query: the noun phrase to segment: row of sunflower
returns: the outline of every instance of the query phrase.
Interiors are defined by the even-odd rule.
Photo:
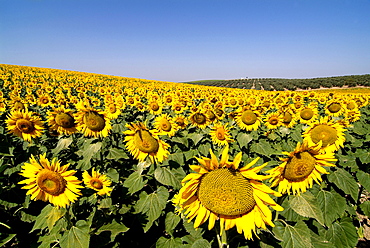
[[[369,215],[369,141],[369,95],[365,88],[362,94],[350,90],[323,92],[314,91],[292,92],[274,92],[208,87],[30,67],[0,65],[1,162],[2,181],[1,202],[4,213],[0,220],[4,227],[2,238],[5,243],[19,246],[31,243],[47,247],[54,245],[69,247],[71,243],[78,242],[82,248],[92,243],[101,246],[151,247],[155,244],[159,247],[217,246],[222,247],[273,246],[352,247],[357,244],[359,238],[365,238],[366,218],[358,217]],[[145,235],[145,239],[133,239],[137,233]],[[16,216],[17,223],[9,221]]]

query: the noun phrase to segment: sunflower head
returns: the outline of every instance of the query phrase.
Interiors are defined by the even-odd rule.
[[[91,175],[86,171],[83,172],[83,180],[86,187],[94,190],[100,195],[105,195],[109,196],[113,188],[109,187],[111,185],[111,181],[107,176],[102,174],[98,171],[96,171],[93,167],[91,174]]]
[[[127,141],[126,146],[133,156],[141,161],[144,161],[146,157],[150,157],[153,161],[161,162],[168,157],[168,150],[169,145],[163,141],[159,139],[157,131],[148,130],[144,123],[138,122],[140,123],[125,124],[130,129],[124,132],[125,136],[125,141]]]
[[[112,128],[111,124],[106,112],[102,111],[92,108],[88,102],[84,102],[80,101],[76,106],[78,110],[76,115],[76,119],[78,124],[77,129],[81,131],[85,136],[104,137],[108,136],[109,132]]]
[[[84,188],[80,184],[81,182],[73,175],[77,172],[73,170],[68,170],[69,164],[61,166],[59,161],[54,157],[51,162],[46,158],[46,154],[42,154],[38,160],[31,154],[30,162],[23,165],[20,174],[27,178],[19,183],[20,184],[27,184],[21,188],[24,189],[28,189],[27,194],[31,195],[31,200],[39,200],[48,201],[58,207],[65,207],[69,205],[77,199],[80,194],[81,196],[80,188]]]
[[[310,128],[306,129],[306,130],[303,134],[304,139],[308,142],[310,146],[317,145],[320,141],[322,144],[322,150],[335,151],[339,149],[343,144],[345,140],[344,132],[345,130],[343,126],[338,122],[330,121],[327,117],[319,119],[320,121],[311,124]]]
[[[35,113],[26,110],[24,111],[11,111],[6,122],[8,131],[19,137],[20,137],[29,142],[31,142],[32,138],[35,138],[41,136],[44,128],[43,127],[43,123],[38,115]]]
[[[266,172],[272,176],[271,181],[273,181],[271,187],[278,186],[278,190],[280,193],[297,194],[304,193],[307,189],[312,187],[314,181],[318,183],[322,181],[320,174],[329,174],[322,166],[336,166],[330,162],[336,161],[332,152],[328,152],[324,154],[321,153],[322,142],[310,147],[306,141],[302,144],[298,143],[294,151],[290,152],[285,152],[283,153],[289,157],[280,159],[284,162],[276,167]]]
[[[258,158],[253,161],[242,168],[239,168],[242,156],[241,152],[235,156],[234,161],[229,161],[228,148],[226,147],[223,151],[219,161],[211,149],[210,152],[211,158],[202,157],[197,159],[200,165],[192,165],[189,167],[197,173],[189,173],[182,181],[183,186],[173,200],[178,212],[183,212],[190,222],[195,217],[194,227],[196,228],[208,220],[208,230],[213,228],[217,219],[220,219],[220,228],[222,232],[236,226],[239,233],[244,233],[245,239],[252,239],[252,232],[255,232],[256,227],[266,229],[266,224],[274,226],[271,220],[271,213],[267,205],[278,211],[284,210],[270,198],[269,193],[279,197],[281,195],[260,182],[270,177],[257,174],[267,163],[257,167],[250,168],[257,162]]]

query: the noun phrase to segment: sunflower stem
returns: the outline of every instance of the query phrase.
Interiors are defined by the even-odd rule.
[[[227,235],[225,230],[222,230],[222,233],[219,235],[218,233],[217,236],[218,240],[219,248],[227,248],[229,247],[227,243]]]
[[[277,204],[281,206],[281,205],[287,196],[286,194],[282,195],[284,196],[278,197],[277,202]],[[279,216],[278,211],[275,211],[275,216],[274,221],[277,221]]]
[[[67,206],[66,210],[65,217],[67,221],[67,230],[70,230],[73,225],[71,220],[71,216],[69,212],[71,210],[70,206]]]

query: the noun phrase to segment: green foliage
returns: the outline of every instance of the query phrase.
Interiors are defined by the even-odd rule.
[[[220,233],[218,220],[213,230],[208,230],[206,223],[195,230],[194,219],[190,221],[176,210],[172,200],[182,187],[181,182],[186,175],[193,172],[189,166],[199,164],[195,157],[209,157],[210,149],[220,158],[223,148],[213,143],[210,134],[214,122],[202,129],[189,125],[186,129],[178,130],[174,136],[160,135],[160,139],[168,144],[169,157],[160,163],[149,158],[140,162],[127,150],[123,132],[128,130],[125,124],[140,121],[146,122],[152,130],[155,116],[146,110],[140,111],[134,106],[127,106],[119,117],[111,121],[112,129],[107,137],[89,138],[79,133],[54,137],[45,132],[42,136],[30,143],[7,132],[5,127],[6,113],[0,113],[0,226],[0,246],[9,247],[169,247],[190,248],[217,247]],[[370,212],[369,194],[370,190],[370,136],[369,105],[361,108],[361,119],[349,125],[345,133],[346,141],[343,148],[334,154],[338,160],[332,168],[326,168],[329,174],[323,175],[321,184],[314,182],[312,187],[299,195],[286,195],[272,198],[285,209],[280,212],[271,209],[274,227],[268,226],[266,230],[257,228],[254,240],[247,240],[233,228],[226,231],[229,247],[317,247],[321,248],[342,247],[355,247],[362,232],[364,223],[358,216],[364,216],[368,219]],[[113,190],[110,195],[98,195],[93,189],[83,188],[78,200],[65,208],[58,208],[47,202],[31,200],[25,189],[17,183],[24,179],[19,173],[23,165],[28,162],[31,155],[37,156],[46,153],[48,159],[57,158],[62,165],[70,164],[70,169],[75,170],[77,179],[82,180],[82,173],[93,168],[105,174],[111,181]],[[229,161],[233,160],[238,153],[242,152],[241,168],[259,156],[256,166],[267,163],[262,173],[281,164],[282,152],[291,152],[302,139],[302,133],[307,126],[303,124],[296,124],[293,128],[281,127],[270,131],[263,123],[256,131],[247,131],[240,129],[233,118],[224,117],[220,122],[229,124],[231,137],[234,141],[229,144]],[[251,88],[263,88],[267,90],[290,88],[316,88],[323,84],[324,79],[300,80],[260,79],[245,79],[237,81],[202,82],[206,84],[213,83],[220,87]],[[190,101],[186,114],[191,114],[190,107],[200,107],[216,96],[190,97],[186,94],[176,98]],[[360,77],[350,76],[350,78],[328,78],[326,84],[336,86],[358,84]],[[129,94],[137,96],[136,90],[163,97],[157,90],[152,91],[131,86],[121,88],[120,97]],[[51,108],[36,106],[38,113],[45,117]],[[103,101],[103,96],[90,89],[85,93],[90,97],[99,97]],[[170,106],[164,106],[163,112],[175,116]],[[224,111],[228,114],[236,110],[226,105]],[[82,85],[97,84],[93,79],[88,82],[77,82]],[[170,92],[181,92],[174,85]],[[77,96],[78,90],[72,89],[71,94]],[[324,104],[319,104],[319,109],[322,113]],[[265,180],[267,186],[271,186],[271,181]],[[4,96],[11,92],[6,88]],[[103,102],[97,108],[103,110]],[[360,78],[366,82],[368,76]],[[198,93],[196,87],[191,93]],[[0,86],[5,81],[0,78]],[[149,99],[143,99],[145,105]],[[109,86],[114,86],[114,79]],[[247,101],[243,94],[241,99]]]

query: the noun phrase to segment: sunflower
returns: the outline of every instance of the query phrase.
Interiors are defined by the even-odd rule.
[[[232,136],[229,132],[228,126],[227,122],[225,125],[223,125],[219,123],[213,126],[210,132],[211,138],[213,143],[218,145],[219,146],[224,146],[233,141]]]
[[[31,154],[30,163],[24,163],[20,174],[28,179],[20,181],[18,184],[27,184],[21,188],[23,189],[27,189],[27,195],[31,195],[31,199],[47,201],[58,207],[65,207],[76,201],[76,200],[81,193],[79,188],[84,188],[80,184],[81,182],[73,175],[77,172],[74,170],[68,170],[69,164],[61,166],[60,162],[54,157],[51,162],[46,158],[46,154],[42,154],[37,162],[36,158]]]
[[[321,141],[322,143],[322,150],[329,151],[337,151],[341,146],[342,148],[345,141],[345,136],[343,132],[347,130],[338,122],[331,121],[327,116],[325,117],[321,117],[320,120],[310,124],[310,127],[305,130],[303,134],[303,138],[307,141],[309,146],[313,146]]]
[[[161,113],[163,109],[163,103],[161,101],[157,100],[153,100],[155,99],[151,100],[147,105],[147,108],[151,114],[156,115],[162,114]]]
[[[139,122],[139,123],[126,124],[126,126],[129,130],[122,132],[126,135],[124,139],[127,143],[126,142],[126,147],[134,157],[134,158],[140,160],[138,161],[143,161],[149,156],[153,163],[155,161],[161,162],[168,157],[169,153],[168,151],[169,145],[163,141],[158,138],[158,133],[155,131],[148,130],[144,123]]]
[[[356,108],[352,110],[347,110],[344,115],[346,120],[351,123],[360,120],[361,114],[360,110],[357,108]]]
[[[64,134],[69,135],[73,133],[77,132],[77,127],[76,129],[77,124],[75,121],[73,114],[73,111],[69,109],[65,109],[62,105],[61,107],[55,108],[51,111],[48,112],[48,121],[50,128]]]
[[[296,114],[295,116],[293,109],[287,108],[281,112],[281,115],[283,119],[282,121],[282,125],[288,128],[292,128],[296,124],[297,120]]]
[[[184,115],[178,115],[174,117],[173,120],[176,126],[176,129],[185,129],[187,126],[188,125],[188,121]]]
[[[197,111],[190,115],[189,119],[193,125],[194,126],[203,129],[207,127],[210,123],[210,122],[207,117],[204,113],[200,111]]]
[[[158,135],[167,135],[170,137],[174,136],[177,130],[174,122],[168,114],[162,114],[162,115],[155,118],[155,122],[154,124],[155,128],[159,131]]]
[[[43,123],[39,117],[33,112],[26,110],[21,111],[15,110],[11,111],[6,122],[8,131],[19,137],[20,137],[29,142],[34,138],[41,136],[44,128]]]
[[[85,135],[83,136],[92,137],[90,136],[99,137],[104,137],[108,136],[109,132],[112,128],[112,127],[106,113],[103,111],[97,110],[89,106],[86,102],[80,101],[76,107],[78,111],[75,115],[78,123],[77,129]]]
[[[106,103],[105,104],[105,112],[107,116],[107,118],[111,120],[116,119],[118,118],[121,113],[121,109],[120,108],[116,103],[112,102]]]
[[[86,187],[92,189],[96,191],[98,195],[105,195],[110,196],[110,194],[112,190],[112,188],[108,187],[111,185],[111,181],[107,176],[100,173],[93,168],[91,173],[91,177],[90,174],[86,171],[84,171],[82,175],[83,176],[83,180]]]
[[[329,162],[335,162],[334,153],[332,152],[321,153],[321,142],[314,146],[308,146],[308,142],[304,142],[301,146],[299,142],[293,152],[282,152],[289,157],[280,159],[284,162],[276,167],[266,172],[273,177],[269,180],[272,181],[271,187],[274,187],[278,185],[278,192],[283,194],[288,193],[298,194],[306,192],[307,189],[312,187],[314,181],[319,184],[322,181],[321,174],[330,174],[322,166],[335,166],[335,164]]]
[[[318,118],[318,109],[316,105],[312,103],[309,105],[301,108],[299,112],[299,121],[302,123],[308,124],[314,121]]]
[[[52,105],[52,100],[49,94],[45,94],[45,93],[41,95],[40,95],[37,100],[37,105],[41,106],[42,107],[47,107]]]
[[[12,97],[10,101],[9,101],[7,105],[11,107],[9,108],[14,111],[18,111],[25,110],[29,107],[28,106],[25,102],[25,101],[18,97]]]
[[[179,101],[174,101],[171,106],[172,110],[173,111],[177,114],[180,114],[184,112],[186,108],[186,106],[184,106],[184,104]]]
[[[6,105],[5,101],[4,101],[0,99],[0,113],[3,112],[7,111],[6,110]]]
[[[268,129],[276,129],[280,126],[282,125],[283,119],[279,113],[277,112],[273,112],[271,113],[266,115],[265,120],[265,127],[266,125]]]
[[[261,123],[261,114],[257,110],[247,109],[243,110],[242,108],[241,112],[239,109],[237,116],[235,116],[236,123],[237,123],[240,128],[248,131],[255,130],[257,130]]]
[[[329,101],[326,104],[325,108],[325,112],[328,116],[332,116],[337,117],[343,114],[345,110],[344,106],[339,102],[341,101],[337,99],[333,99]]]
[[[269,197],[269,193],[279,197],[281,195],[259,181],[269,178],[269,176],[259,175],[257,174],[267,163],[257,167],[250,168],[257,162],[258,158],[239,170],[239,165],[242,158],[242,153],[237,154],[233,162],[228,161],[228,146],[223,150],[220,162],[216,157],[214,153],[210,150],[211,158],[196,158],[201,165],[190,165],[190,168],[196,172],[188,174],[182,181],[183,186],[180,190],[178,194],[174,196],[173,202],[176,207],[176,211],[181,212],[191,221],[195,217],[194,228],[197,228],[208,220],[208,229],[211,230],[214,226],[218,218],[220,222],[221,235],[224,230],[232,229],[235,225],[239,234],[244,233],[245,239],[252,239],[252,231],[256,234],[256,227],[266,229],[266,224],[273,226],[271,211],[267,205],[280,212],[284,209]]]

